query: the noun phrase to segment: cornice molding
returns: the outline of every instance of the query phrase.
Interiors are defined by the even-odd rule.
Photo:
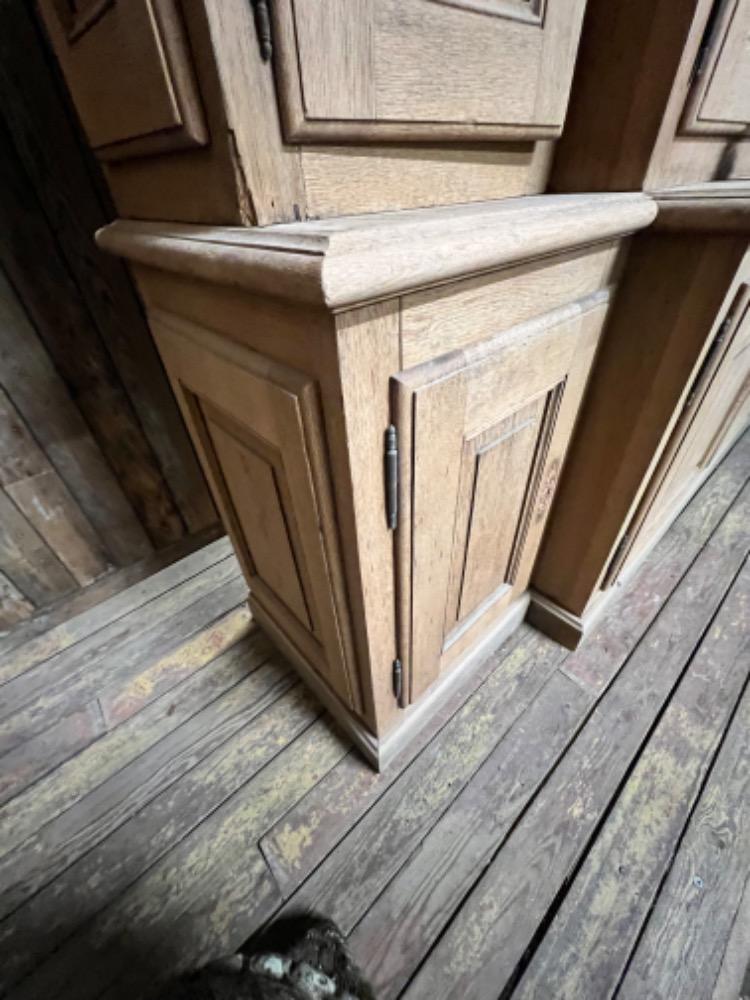
[[[340,310],[421,288],[626,235],[649,225],[656,216],[656,204],[650,196],[639,193],[544,195],[475,204],[347,217],[258,228],[216,227],[118,220],[97,232],[98,246],[135,263],[270,296],[300,301]]]
[[[750,234],[750,181],[725,181],[684,186],[650,192],[658,204],[658,214],[654,228],[663,231],[691,231],[734,234]]]

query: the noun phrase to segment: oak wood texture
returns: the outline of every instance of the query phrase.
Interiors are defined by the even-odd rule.
[[[599,916],[603,928],[629,913],[615,946],[632,957],[621,988],[627,996],[724,998],[738,995],[746,961],[742,905],[749,825],[745,806],[747,697],[733,707],[747,673],[741,573],[747,552],[747,511],[735,508],[749,473],[750,440],[743,438],[667,533],[587,644],[572,655],[525,626],[481,666],[471,691],[455,692],[416,743],[378,776],[343,741],[250,622],[206,661],[190,655],[193,671],[78,752],[66,742],[64,728],[50,730],[39,764],[73,753],[35,782],[23,784],[0,809],[0,885],[14,907],[0,918],[3,989],[25,1000],[53,992],[63,1000],[149,996],[173,973],[234,949],[271,917],[309,902],[326,908],[350,934],[349,945],[385,1000],[421,992],[433,964],[441,990],[459,992],[442,942],[476,926],[475,899],[483,887],[501,897],[526,874],[526,886],[499,920],[512,928],[497,941],[491,912],[485,940],[475,936],[479,953],[452,949],[454,960],[475,959],[480,970],[507,955],[498,975],[475,975],[469,985],[479,999],[519,990],[542,956],[551,979],[565,982],[574,996],[582,984],[607,982],[610,951],[577,949],[574,963],[544,943],[548,932],[560,941],[555,914],[587,913],[576,901],[617,879]],[[201,577],[221,550],[215,547],[162,571],[161,581]],[[127,639],[143,681],[162,676],[136,628]],[[185,615],[173,643],[209,650],[218,622],[189,634]],[[648,823],[647,790],[675,802],[664,825]],[[675,862],[663,886],[648,877],[673,853]],[[700,742],[684,736],[686,706],[700,733]],[[117,595],[122,605],[139,605],[137,593]],[[670,794],[673,779],[690,798]],[[572,802],[567,818],[559,809],[561,799]],[[626,858],[646,861],[617,871]],[[704,789],[695,779],[710,770]],[[582,784],[581,771],[598,779]]]
[[[653,190],[685,184],[747,177],[750,172],[750,144],[742,131],[747,127],[733,120],[744,97],[743,82],[750,68],[750,56],[739,40],[744,36],[741,24],[747,17],[747,4],[730,0],[695,0],[682,4],[641,0],[625,7],[598,0],[588,3],[566,127],[556,152],[549,186],[555,191],[644,189]],[[707,87],[713,100],[712,114],[725,119],[702,125],[700,135],[690,135],[685,120],[695,121],[690,109],[702,105]],[[714,5],[721,11],[704,58],[699,56]],[[731,26],[729,45],[720,28]],[[695,77],[696,62],[700,58],[701,72]],[[727,109],[722,113],[717,106],[725,100]]]
[[[101,158],[111,159],[165,152],[206,143],[208,139],[187,41],[176,0],[117,0],[101,5],[97,17],[88,18],[63,4],[51,1],[42,5],[67,82],[75,96],[77,109],[90,144]]]
[[[750,230],[750,186],[747,180],[678,186],[671,189],[655,192],[658,206],[658,215],[654,227],[660,230],[671,231],[746,233]]]
[[[583,13],[584,0],[553,0],[542,8],[523,0],[482,3],[354,0],[292,1],[272,5],[274,58],[262,61],[252,4],[237,0],[178,3],[174,0],[115,1],[69,36],[70,11],[56,0],[41,3],[42,16],[80,116],[104,164],[118,212],[122,217],[231,225],[258,225],[358,212],[392,210],[540,193],[545,188],[554,140],[562,128]]]
[[[679,422],[700,374],[701,366],[747,272],[745,236],[700,233],[646,233],[634,241],[590,386],[531,585],[549,601],[532,610],[537,624],[552,628],[559,638],[585,628],[585,620],[617,580],[622,559],[612,562],[619,544],[621,557],[637,540],[640,521],[632,521],[643,496],[649,504],[688,427],[694,425],[699,455],[686,448],[681,484],[686,488],[662,519],[661,531],[708,471],[700,464],[723,418],[731,411],[722,444],[725,448],[741,429],[743,408],[742,383],[748,358],[745,352],[730,367],[728,398],[723,398],[717,381],[715,408],[699,404],[720,359],[703,376],[680,431]],[[641,554],[657,533],[642,536]],[[557,627],[552,616],[555,604],[561,609]],[[620,543],[632,523],[632,537]]]
[[[606,293],[518,326],[512,333],[418,367],[396,377],[398,426],[403,440],[401,463],[410,467],[402,477],[402,516],[413,529],[400,535],[399,571],[400,617],[403,629],[399,652],[408,678],[408,701],[420,697],[450,661],[453,646],[468,632],[481,632],[511,601],[525,591],[583,387],[578,366],[588,371],[605,313]]]
[[[118,220],[97,233],[99,246],[134,262],[257,292],[321,305],[337,310],[422,287],[627,234],[649,225],[657,211],[651,199],[637,193],[522,198],[481,204],[359,216],[308,223],[284,224],[268,229],[245,230],[162,225]]]
[[[717,134],[728,135],[745,132],[750,122],[750,58],[747,51],[747,35],[750,30],[750,8],[740,0],[722,0],[713,13],[713,19],[703,43],[705,47],[686,104],[681,130],[688,134]]]
[[[436,710],[462,672],[467,679],[479,660],[524,614],[527,585],[599,336],[617,266],[619,239],[653,220],[654,205],[638,194],[539,198],[241,230],[118,221],[98,234],[101,245],[132,260],[168,372],[249,583],[251,610],[368,755],[381,766]],[[385,517],[384,440],[390,422],[401,440],[398,526],[394,536]],[[394,698],[392,670],[401,659],[405,690]],[[498,513],[506,531],[504,551],[493,554]],[[433,324],[432,336],[419,338],[419,321]],[[513,481],[498,494],[500,479]]]
[[[551,2],[535,14],[527,3],[509,3],[501,8],[429,3],[424,0],[359,0],[355,3],[338,0],[313,5],[297,0],[282,0],[273,7],[277,49],[279,94],[287,137],[292,140],[432,139],[532,139],[558,135],[563,122],[584,5],[576,0]]]

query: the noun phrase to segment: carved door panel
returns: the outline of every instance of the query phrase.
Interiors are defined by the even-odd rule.
[[[750,125],[750,0],[717,0],[701,50],[683,119],[683,131],[689,134],[706,134],[733,135],[746,132]]]
[[[750,285],[744,282],[739,285],[723,318],[713,335],[712,342],[694,379],[680,415],[647,489],[628,527],[625,545],[621,547],[605,578],[605,586],[613,582],[626,562],[634,563],[670,523],[696,490],[710,468],[747,424],[750,417]]]
[[[42,0],[45,22],[54,39],[56,49],[88,139],[100,159],[117,159],[152,154],[204,144],[208,137],[186,36],[175,0]]]
[[[276,0],[273,4],[281,102],[288,138],[304,140],[381,139],[449,139],[462,138],[533,139],[558,135],[564,120],[585,0]]]
[[[315,383],[308,377],[210,331],[157,311],[150,316],[159,347],[216,499],[248,581],[254,605],[283,631],[307,662],[352,709],[361,710],[361,696],[357,679],[328,473],[321,457],[325,454]]]
[[[395,408],[401,445],[401,511],[398,533],[400,648],[406,679],[405,702],[416,698],[470,646],[499,621],[512,601],[526,590],[605,311],[606,296],[596,295],[580,304],[564,308],[488,342],[405,372],[394,379]]]

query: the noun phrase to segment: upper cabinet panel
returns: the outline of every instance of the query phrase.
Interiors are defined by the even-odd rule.
[[[202,109],[182,23],[174,0],[44,0],[45,19],[51,33],[88,140],[101,159],[118,159],[152,154],[204,144],[207,138]]]
[[[585,0],[278,0],[274,5],[280,94],[288,139],[304,141],[325,140],[536,139],[559,135],[564,120]]]
[[[683,122],[683,131],[688,134],[721,134],[728,135],[745,132],[750,124],[750,0],[718,0],[699,59],[696,75],[688,97]]]

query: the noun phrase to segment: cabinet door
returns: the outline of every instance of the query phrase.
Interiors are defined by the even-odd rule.
[[[559,135],[565,114],[585,0],[277,0],[273,3],[281,101],[288,138],[301,140],[486,138],[533,139]]]
[[[206,143],[207,135],[198,91],[194,76],[187,41],[175,0],[41,0],[42,11],[88,139],[97,154],[105,160],[158,153]]]
[[[689,134],[708,134],[731,135],[745,132],[750,124],[750,0],[716,0],[699,56],[683,119],[683,131]]]
[[[681,413],[644,496],[627,529],[625,544],[621,546],[605,578],[605,587],[613,582],[626,562],[633,564],[652,545],[691,497],[714,464],[747,424],[750,417],[750,284],[741,283],[717,329],[689,391]]]
[[[150,316],[160,351],[250,587],[253,601],[347,705],[361,712],[361,698],[353,660],[352,645],[329,481],[315,383],[308,377],[210,331],[157,311]]]
[[[605,312],[606,295],[598,294],[486,343],[405,372],[394,379],[395,406],[401,449],[401,512],[397,534],[399,577],[400,651],[406,678],[405,701],[415,699],[503,616],[510,603],[526,589]]]

